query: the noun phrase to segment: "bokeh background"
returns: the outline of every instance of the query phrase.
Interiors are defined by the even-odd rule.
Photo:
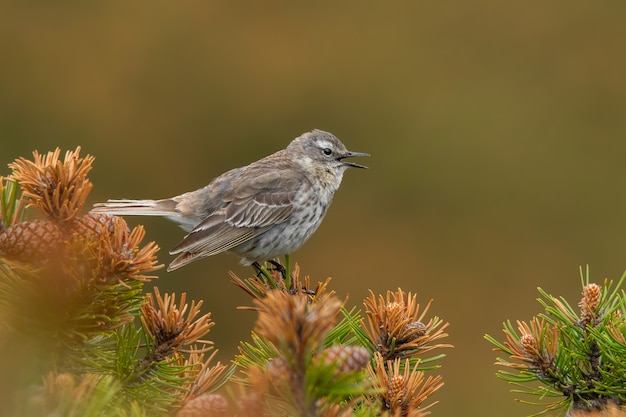
[[[36,150],[73,149],[78,145],[96,157],[90,203],[111,198],[164,198],[201,187],[225,170],[248,163],[285,146],[294,137],[315,127],[336,133],[351,150],[369,152],[369,171],[349,170],[324,223],[312,239],[292,257],[314,281],[332,276],[331,287],[351,305],[360,305],[369,288],[378,293],[399,287],[416,293],[423,304],[434,298],[432,312],[450,322],[448,341],[456,346],[441,363],[446,385],[436,396],[435,416],[524,416],[541,409],[516,403],[508,385],[494,377],[496,355],[482,335],[501,335],[501,323],[507,319],[529,319],[539,311],[537,286],[577,304],[580,293],[579,266],[589,265],[594,281],[620,277],[625,268],[623,236],[626,230],[626,3],[619,1],[504,2],[493,0],[465,2],[435,1],[294,3],[134,0],[100,2],[66,1],[6,1],[0,7],[0,161],[2,165]],[[211,333],[223,360],[230,360],[239,339],[247,339],[255,315],[235,308],[250,300],[231,284],[227,272],[250,274],[233,256],[221,255],[170,273],[160,272],[159,288],[203,300],[217,324]],[[161,244],[161,261],[172,260],[166,251],[180,240],[184,232],[163,219],[145,219],[149,239]]]

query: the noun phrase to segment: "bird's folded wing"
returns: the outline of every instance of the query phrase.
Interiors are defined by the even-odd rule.
[[[302,179],[298,177],[288,177],[272,171],[261,173],[235,188],[224,197],[225,206],[209,216],[199,224],[185,237],[183,241],[171,250],[169,254],[177,254],[185,252],[203,257],[213,255],[233,248],[261,234],[274,225],[284,222],[291,214],[293,207],[293,202]]]

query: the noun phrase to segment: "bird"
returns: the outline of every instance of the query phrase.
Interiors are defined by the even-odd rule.
[[[178,224],[188,233],[169,253],[176,256],[166,270],[173,271],[196,260],[228,251],[239,256],[241,265],[254,265],[283,256],[287,256],[301,247],[319,227],[342,181],[344,173],[348,167],[368,168],[345,159],[353,157],[371,156],[366,153],[349,151],[343,143],[331,133],[315,129],[292,140],[287,147],[245,166],[232,169],[216,177],[205,187],[170,198],[154,200],[138,200],[120,199],[94,204],[91,212],[122,216],[131,215],[162,216]]]

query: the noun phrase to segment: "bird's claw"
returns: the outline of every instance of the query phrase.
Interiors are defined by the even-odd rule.
[[[278,272],[282,277],[285,280],[287,276],[287,272],[285,268],[280,262],[273,260],[269,260],[268,263],[270,263],[273,267],[267,269]]]

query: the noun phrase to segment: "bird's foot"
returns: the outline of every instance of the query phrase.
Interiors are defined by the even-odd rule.
[[[260,265],[257,261],[253,262],[251,266],[252,266],[255,272],[257,278],[269,278],[269,273],[267,269],[263,266]]]
[[[252,266],[255,271],[257,277],[263,280],[268,288],[278,288],[276,283],[271,273],[265,266],[262,266],[256,261],[252,263]]]
[[[282,277],[284,280],[287,276],[287,272],[285,266],[284,266],[279,262],[275,260],[269,260],[268,263],[269,263],[274,267],[270,268],[267,268],[271,271],[275,271],[279,273]]]
[[[286,263],[287,267],[283,265],[278,261],[274,260],[268,260],[267,262],[271,264],[274,268],[269,268],[269,270],[278,272],[282,278],[285,282],[285,287],[290,294],[294,294],[298,293],[298,289],[294,287],[296,285],[294,277],[287,270],[289,267],[289,259],[287,254],[286,259]]]
[[[297,288],[293,288],[295,281],[293,276],[287,272],[287,268],[278,261],[274,260],[269,260],[267,261],[272,267],[261,266],[258,262],[253,262],[252,265],[258,278],[265,280],[271,288],[280,288],[274,279],[276,275],[285,281],[284,287],[291,294],[299,293]],[[273,274],[273,272],[277,274]]]
[[[299,291],[296,287],[288,291],[289,294],[294,295],[300,293],[307,295],[312,298],[316,296],[318,294],[313,290],[311,290],[307,288],[307,287],[303,285]]]

